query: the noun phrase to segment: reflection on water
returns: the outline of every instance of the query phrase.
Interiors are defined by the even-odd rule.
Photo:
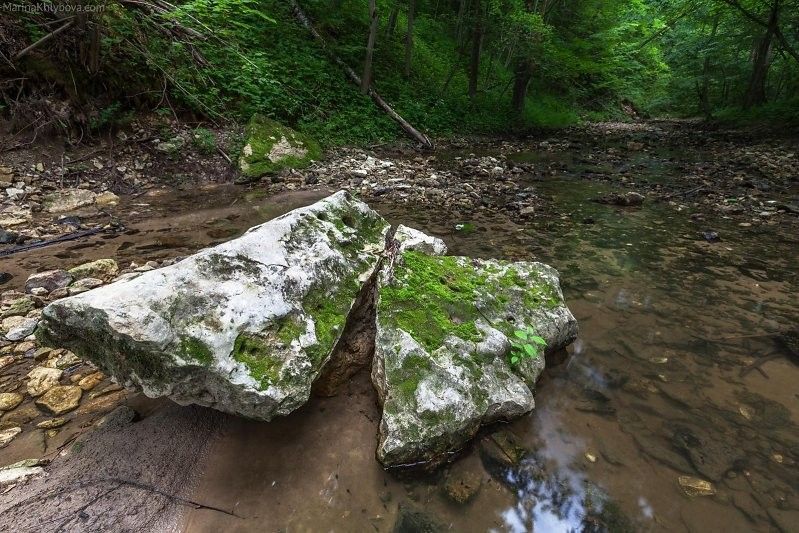
[[[515,502],[497,512],[503,523],[496,531],[561,531],[704,530],[709,522],[714,530],[768,531],[775,527],[788,531],[799,530],[799,429],[796,424],[799,401],[795,385],[799,369],[785,358],[775,360],[764,375],[739,376],[741,368],[778,348],[771,337],[738,338],[725,342],[715,339],[795,328],[799,310],[796,236],[791,233],[792,222],[753,232],[721,219],[714,228],[725,237],[721,243],[705,243],[689,216],[659,203],[633,211],[592,203],[611,186],[561,177],[535,183],[538,193],[552,198],[557,212],[522,227],[494,216],[471,221],[477,230],[472,236],[453,232],[441,215],[386,211],[395,218],[444,237],[453,253],[542,260],[561,270],[565,296],[582,329],[565,365],[549,369],[537,390],[537,409],[530,417],[509,425],[527,449],[522,461],[489,472],[515,494]],[[698,496],[691,486],[708,482],[715,495]],[[479,499],[468,512],[480,515]]]

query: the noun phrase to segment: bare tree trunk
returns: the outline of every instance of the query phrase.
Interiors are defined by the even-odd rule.
[[[456,23],[456,41],[459,50],[463,51],[463,37],[464,33],[463,29],[464,23],[464,18],[466,10],[467,4],[467,0],[460,0],[459,2],[458,13]]]
[[[372,81],[372,68],[374,48],[379,21],[376,4],[376,0],[370,0],[369,5],[370,27],[364,64],[363,73],[361,80],[361,93],[367,94]]]
[[[772,41],[778,27],[779,4],[779,0],[774,0],[765,34],[755,42],[752,54],[752,72],[744,103],[744,109],[748,109],[754,106],[763,105],[766,101],[766,81],[772,54]]]
[[[475,0],[474,19],[474,23],[472,35],[472,43],[471,58],[469,64],[468,96],[472,99],[476,96],[480,64],[480,56],[482,41],[482,22],[480,0]]]
[[[386,32],[386,36],[389,37],[393,36],[396,28],[398,14],[399,10],[399,6],[395,4],[391,11],[389,15]]]
[[[700,87],[698,83],[698,88],[699,110],[706,120],[712,119],[712,107],[710,101],[710,70],[711,62],[709,53],[705,52],[703,64],[702,82]],[[719,23],[719,17],[717,14],[714,19],[711,33],[709,39],[711,43],[715,39]]]
[[[527,91],[533,72],[533,65],[531,59],[525,58],[519,60],[514,71],[513,91],[512,95],[511,104],[512,109],[516,117],[520,117],[524,111],[524,107]]]
[[[356,85],[361,86],[363,81],[350,66],[349,66],[329,48],[324,38],[315,28],[302,9],[297,0],[290,0],[290,4],[295,17],[311,34],[320,44],[322,48],[336,64],[340,66],[348,78]],[[426,149],[433,150],[434,146],[431,140],[425,135],[416,129],[392,109],[373,88],[369,87],[367,94],[371,97],[375,104],[383,110],[391,118],[398,123],[403,130],[412,138],[418,142]]]
[[[416,0],[409,0],[408,14],[407,19],[407,31],[405,45],[405,77],[410,79],[411,71],[412,56],[413,46],[413,31],[415,15]]]

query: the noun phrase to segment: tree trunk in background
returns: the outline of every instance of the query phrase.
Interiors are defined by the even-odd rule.
[[[376,0],[370,0],[369,5],[370,28],[364,65],[363,74],[361,78],[361,93],[367,94],[372,81],[372,66],[374,49],[378,27],[378,17],[376,4]]]
[[[464,20],[467,4],[467,0],[460,0],[459,2],[458,13],[456,23],[456,40],[457,46],[459,51],[463,52],[463,37],[464,33],[463,28],[464,24]]]
[[[328,45],[324,38],[316,29],[310,20],[303,11],[297,0],[289,0],[294,16],[302,25],[306,27],[311,34],[317,41],[325,52],[335,63],[341,67],[348,78],[356,85],[361,86],[362,81],[355,71],[340,58]],[[373,88],[369,87],[367,93],[376,105],[392,118],[409,136],[420,143],[424,149],[434,150],[434,145],[430,139],[424,134],[416,129],[402,117],[386,102],[382,98]]]
[[[514,71],[513,90],[511,103],[512,109],[516,117],[520,117],[523,112],[527,91],[533,72],[533,62],[529,59],[525,58],[518,62]]]
[[[475,0],[474,19],[474,23],[472,35],[472,43],[471,58],[469,64],[468,96],[473,100],[476,95],[480,64],[480,56],[482,40],[482,25],[480,0]]]
[[[409,4],[407,20],[407,31],[405,43],[405,77],[410,79],[411,71],[413,44],[413,31],[415,15],[416,0],[409,0]]]
[[[388,20],[386,33],[387,37],[391,37],[395,32],[399,8],[396,4],[392,9],[389,16]]]
[[[702,83],[698,88],[699,110],[706,120],[712,119],[712,107],[710,101],[710,55],[707,51],[703,62]],[[719,15],[714,18],[712,29],[709,40],[712,44],[716,36],[719,23]]]
[[[712,110],[709,97],[709,77],[710,59],[706,54],[703,64],[703,73],[701,86],[698,82],[697,85],[697,91],[699,112],[704,116],[706,120],[712,118]]]
[[[766,102],[766,82],[772,54],[772,44],[773,38],[778,28],[779,6],[779,0],[774,0],[765,34],[759,39],[755,43],[752,54],[752,71],[744,103],[744,109],[748,109],[752,107],[761,105]]]

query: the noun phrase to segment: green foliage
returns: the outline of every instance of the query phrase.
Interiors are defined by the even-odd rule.
[[[540,357],[540,351],[546,347],[546,342],[542,337],[538,336],[533,328],[529,326],[524,329],[514,330],[515,339],[511,340],[512,349],[509,355],[509,361],[511,365],[517,365],[525,359],[532,359]]]
[[[765,84],[766,99],[744,113],[738,113],[750,83],[754,45],[763,37],[771,3],[742,0],[735,7],[726,2],[690,2],[686,0],[579,0],[574,2],[510,0],[469,1],[461,14],[458,2],[417,2],[409,77],[405,73],[406,1],[378,0],[379,27],[373,65],[373,87],[410,123],[432,136],[501,133],[539,127],[560,127],[585,119],[625,118],[622,106],[659,114],[718,116],[726,120],[790,119],[795,117],[799,90],[799,62],[791,55],[799,49],[799,0],[781,0],[778,20],[784,41],[771,37],[772,51]],[[220,121],[245,122],[258,112],[325,144],[374,144],[401,136],[401,130],[344,76],[342,69],[296,20],[286,0],[180,0],[173,11],[149,15],[126,4],[109,4],[91,23],[101,29],[99,71],[87,69],[88,37],[69,32],[29,56],[19,72],[0,71],[13,81],[0,90],[0,110],[12,107],[19,92],[15,79],[35,79],[83,103],[97,99],[97,105],[87,115],[92,131],[123,124],[132,106],[169,114],[186,110]],[[358,73],[362,68],[368,31],[367,0],[304,0],[300,3],[328,44],[329,50]],[[15,32],[30,43],[46,34],[42,21],[16,17]],[[467,95],[475,27],[481,31],[476,95]],[[511,96],[520,85],[526,96],[520,110],[511,105]],[[163,31],[174,23],[191,29],[175,39]],[[199,131],[198,150],[211,150],[210,137]],[[388,13],[398,8],[395,31],[388,31]],[[529,82],[518,85],[523,67],[529,67]]]
[[[213,131],[203,128],[199,128],[199,127],[194,130],[192,137],[192,144],[200,153],[208,155],[214,153],[216,150],[216,138]]]
[[[756,45],[768,34],[765,23],[769,18],[773,3],[741,0],[736,7],[724,2],[695,3],[684,0],[666,0],[652,4],[655,17],[652,23],[641,22],[644,33],[653,39],[649,47],[660,49],[668,70],[661,78],[657,90],[651,92],[645,104],[653,113],[686,116],[718,117],[724,121],[794,123],[799,112],[799,101],[795,96],[799,91],[799,62],[791,56],[785,44],[772,35],[771,47],[764,86],[766,103],[745,110],[753,77]],[[793,51],[799,50],[799,39],[788,29],[799,25],[799,0],[785,0],[778,4],[777,23]]]
[[[93,130],[99,130],[117,126],[121,126],[129,122],[132,118],[132,113],[128,110],[123,110],[121,102],[115,101],[106,107],[102,108],[97,115],[89,120],[89,127]]]

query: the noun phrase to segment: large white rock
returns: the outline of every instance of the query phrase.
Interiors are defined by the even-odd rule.
[[[55,302],[45,308],[37,335],[46,344],[65,347],[90,360],[121,381],[141,387],[149,397],[168,396],[180,404],[198,404],[262,420],[289,413],[307,401],[313,383],[339,337],[349,311],[362,286],[376,268],[389,226],[380,215],[342,191],[312,205],[292,212],[249,230],[242,237],[200,252],[176,264]]]
[[[546,340],[548,352],[560,349],[576,338],[578,324],[564,303],[556,271],[542,263],[496,261],[427,254],[444,249],[411,231],[396,233],[400,242],[390,248],[397,254],[380,275],[378,290],[376,348],[372,379],[383,407],[377,457],[387,467],[424,463],[437,464],[459,449],[476,434],[481,425],[516,418],[534,408],[533,388],[544,367],[544,353],[512,365],[509,358],[514,331],[530,326]]]

